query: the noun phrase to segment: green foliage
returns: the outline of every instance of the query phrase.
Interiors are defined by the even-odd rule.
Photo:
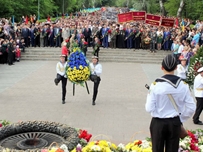
[[[0,127],[6,126],[10,124],[10,122],[6,120],[0,120]]]
[[[160,12],[159,0],[149,0],[147,4],[147,12],[150,13],[155,14]]]
[[[168,14],[168,15],[172,16],[176,16],[177,15],[177,11],[179,7],[180,3],[180,0],[167,0],[164,4],[166,10]]]
[[[15,20],[15,21],[19,22],[21,17],[26,15],[29,16],[35,14],[37,17],[38,13],[38,0],[22,0],[18,1],[14,0],[0,0],[0,5],[3,6],[0,10],[0,17],[4,17],[8,18],[13,16],[14,14]],[[58,7],[55,4],[53,0],[39,0],[40,3],[39,4],[40,18],[46,18],[48,14],[51,14],[51,16],[53,12],[57,10]]]
[[[148,12],[149,13],[155,14],[159,14],[160,12],[159,0],[118,0],[114,1],[106,0],[22,0],[18,1],[14,0],[0,0],[0,5],[2,6],[0,10],[0,17],[4,17],[9,18],[13,16],[14,14],[15,18],[15,21],[20,21],[21,16],[29,16],[34,14],[38,17],[38,5],[39,7],[40,19],[45,18],[49,15],[52,17],[60,16],[62,13],[66,14],[66,13],[70,14],[72,12],[79,11],[82,9],[87,8],[107,6],[111,6],[124,7],[128,6],[129,8],[133,8],[136,10],[144,10]],[[189,0],[185,0],[185,5],[182,12],[182,17],[184,18],[197,19],[203,20],[203,10],[202,12],[203,4],[203,0],[194,0],[196,1]],[[180,0],[162,0],[163,2],[168,16],[176,16],[180,4]]]

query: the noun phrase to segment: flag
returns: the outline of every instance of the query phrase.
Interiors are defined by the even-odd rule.
[[[175,23],[175,27],[178,28],[179,28],[179,22],[178,18],[176,18]]]
[[[48,23],[49,22],[51,21],[51,20],[49,15],[47,18]]]
[[[185,30],[184,19],[182,19],[182,30],[184,33]]]
[[[25,24],[28,24],[28,17],[26,15]]]

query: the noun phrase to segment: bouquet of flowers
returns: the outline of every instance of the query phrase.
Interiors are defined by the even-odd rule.
[[[69,48],[70,46],[70,39],[66,39],[65,41],[66,43],[66,47]]]
[[[145,44],[149,44],[151,40],[150,38],[145,38],[144,40]]]
[[[61,35],[62,31],[63,30],[59,30],[58,34],[54,37],[54,39],[55,41],[58,37],[59,36]]]
[[[88,46],[88,42],[84,41],[83,46],[84,47],[86,48]]]
[[[115,29],[115,31],[114,29],[110,37],[111,39],[117,35],[118,35],[119,31],[120,30]]]
[[[131,31],[129,35],[125,38],[125,40],[129,39],[131,36],[135,34],[135,31]]]
[[[40,30],[39,30],[35,33],[33,34],[35,35],[34,39],[36,39],[36,37],[40,34]]]
[[[80,49],[79,47],[75,47],[72,49],[72,53],[69,55],[68,60],[68,64],[66,72],[69,80],[73,83],[82,85],[83,86],[84,86],[84,82],[88,80],[90,75],[89,62],[84,55],[84,54]]]
[[[94,45],[92,54],[94,55],[97,49],[99,49],[100,46],[100,42],[98,42]]]
[[[188,136],[181,140],[180,139],[180,143],[179,146],[180,144],[179,151],[182,152],[202,152],[203,150],[203,139],[202,134],[203,136],[203,130],[199,129],[198,129],[194,131],[189,131],[188,129]]]
[[[49,32],[48,28],[43,35],[43,38],[47,36]]]
[[[112,143],[105,140],[101,140],[97,141],[92,141],[88,143],[85,147],[81,148],[81,152],[116,152],[116,148],[117,148],[115,144]],[[79,152],[79,150],[75,150],[78,148],[76,148],[70,152]]]
[[[189,84],[190,88],[193,87],[194,80],[196,76],[198,73],[197,71],[199,71],[197,70],[203,66],[203,48],[201,47],[194,56],[190,58],[190,62],[188,70],[186,82]]]
[[[111,33],[111,30],[107,30],[103,36],[101,37],[103,38],[107,36],[107,35]]]
[[[79,138],[82,139],[86,140],[86,142],[90,142],[89,141],[92,136],[93,135],[89,134],[86,130],[79,130]]]
[[[125,150],[128,152],[140,151],[147,152],[152,152],[152,145],[150,141],[144,140],[135,140],[134,142],[130,143],[129,143],[125,146]],[[124,152],[126,151],[121,151]]]

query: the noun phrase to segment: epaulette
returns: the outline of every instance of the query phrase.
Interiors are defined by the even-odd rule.
[[[154,80],[153,85],[156,85],[156,82]]]

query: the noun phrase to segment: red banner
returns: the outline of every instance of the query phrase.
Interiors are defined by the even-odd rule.
[[[146,12],[142,11],[140,12],[132,12],[133,20],[136,21],[141,21],[145,20],[145,18]]]
[[[174,25],[175,20],[173,19],[162,18],[162,20],[161,25],[164,26],[169,27],[173,27]]]
[[[159,26],[160,24],[161,17],[156,15],[148,14],[147,13],[145,23],[147,24]]]
[[[133,21],[133,19],[132,12],[127,12],[129,13],[118,14],[118,22],[123,23],[121,22],[126,22]]]
[[[156,26],[159,26],[160,24],[161,23],[156,21],[150,20],[146,20],[145,23],[148,24]]]

